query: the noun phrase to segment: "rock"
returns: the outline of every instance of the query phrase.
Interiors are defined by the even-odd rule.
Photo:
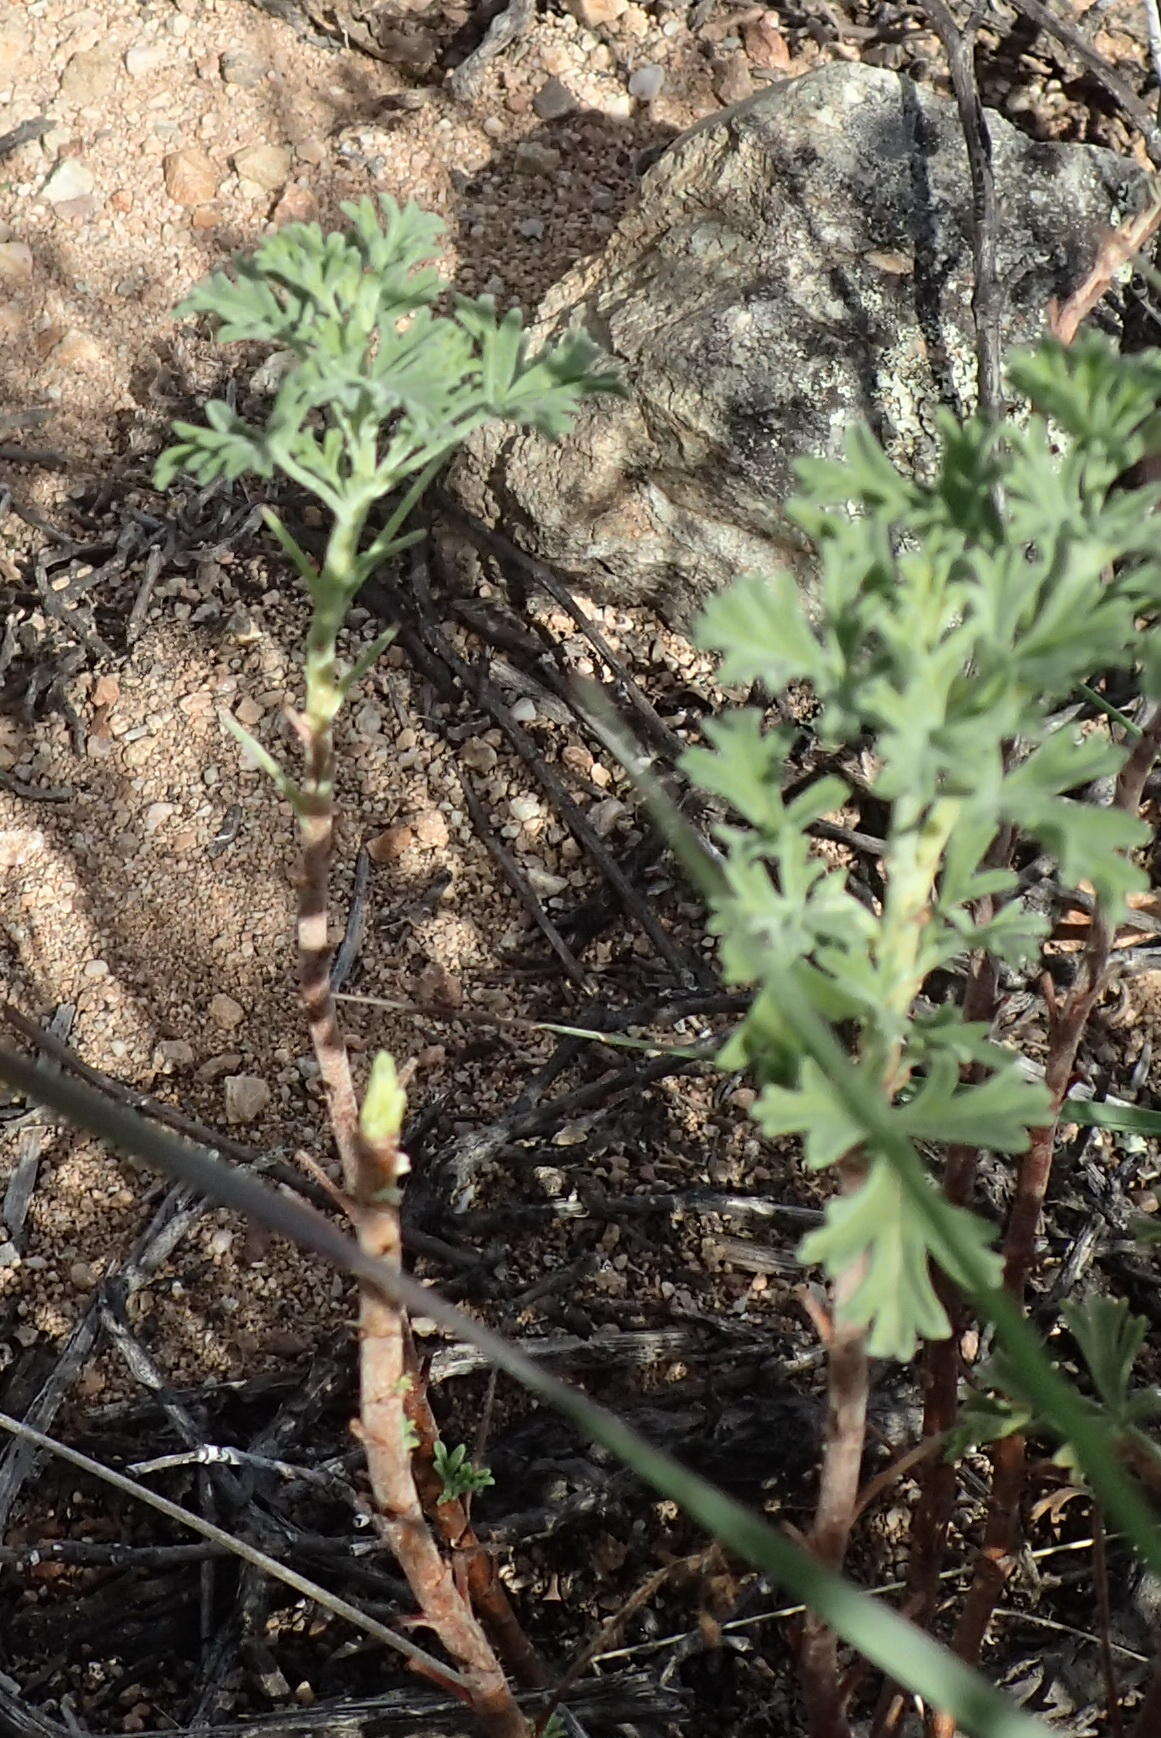
[[[228,1075],[224,1081],[224,1093],[227,1120],[232,1124],[252,1123],[269,1104],[271,1096],[269,1085],[260,1077],[244,1075]]]
[[[115,51],[99,45],[86,52],[74,54],[67,63],[61,76],[59,90],[60,100],[85,107],[105,103],[112,93],[120,70],[120,61]]]
[[[51,172],[43,188],[43,196],[50,204],[58,205],[91,195],[94,189],[94,180],[91,170],[77,157],[68,157],[59,161]]]
[[[491,744],[481,738],[470,738],[460,750],[460,760],[471,771],[484,775],[489,773],[495,769],[498,759],[497,751]]]
[[[143,78],[164,67],[170,58],[170,51],[164,43],[142,41],[131,45],[124,55],[125,69],[131,78]]]
[[[213,995],[209,1004],[209,1016],[213,1023],[224,1030],[233,1030],[244,1020],[244,1009],[238,1001],[224,992]]]
[[[578,263],[545,298],[530,336],[548,342],[578,324],[621,362],[630,398],[593,400],[561,441],[493,426],[474,435],[450,479],[465,503],[493,523],[503,502],[506,527],[530,552],[561,568],[604,602],[650,601],[678,624],[688,623],[704,596],[746,569],[789,566],[806,578],[811,570],[801,539],[781,510],[801,456],[841,457],[847,427],[869,418],[895,461],[920,475],[931,462],[936,409],[970,410],[975,399],[970,178],[954,104],[884,68],[837,62],[709,118],[675,141],[647,173],[636,206],[622,219],[603,255]],[[999,212],[999,276],[1007,297],[1001,335],[1005,348],[1041,335],[1049,299],[1063,299],[1087,274],[1103,234],[1143,190],[1145,171],[1101,148],[1031,141],[990,112]]]
[[[755,92],[755,84],[750,71],[747,55],[739,50],[725,56],[715,65],[713,75],[713,86],[715,93],[723,104],[732,105],[749,98]]]
[[[67,328],[58,338],[47,353],[46,360],[51,367],[86,370],[98,366],[102,359],[102,351],[97,339],[77,328]]]
[[[561,165],[561,154],[559,150],[532,140],[523,140],[517,145],[514,157],[514,166],[518,172],[534,176],[551,176]]]
[[[423,847],[429,849],[444,849],[450,841],[450,833],[446,819],[439,809],[432,808],[419,814],[413,822],[412,826],[416,840]]]
[[[532,99],[532,108],[536,115],[545,122],[561,119],[576,111],[578,106],[577,99],[558,77],[552,76],[540,89]]]
[[[319,207],[317,197],[311,188],[300,182],[291,182],[278,201],[271,215],[271,222],[276,228],[292,222],[303,223],[316,222],[319,217]]]
[[[652,102],[659,94],[665,82],[665,71],[661,66],[654,63],[646,63],[633,71],[628,82],[629,94],[641,101]]]
[[[410,827],[400,824],[387,829],[370,841],[367,848],[372,861],[381,866],[394,864],[404,857],[416,844],[415,834]]]
[[[20,66],[29,50],[30,41],[26,25],[18,16],[5,18],[0,28],[0,80],[7,81]]]
[[[218,189],[221,173],[207,152],[200,145],[182,146],[163,158],[163,173],[166,190],[172,200],[185,207],[196,207],[212,200]]]
[[[289,176],[292,158],[289,148],[267,144],[259,144],[242,148],[232,156],[233,165],[239,177],[263,192],[277,192],[284,186]]]
[[[219,66],[224,83],[242,88],[252,88],[260,84],[266,77],[269,70],[268,64],[259,56],[244,48],[225,51],[220,57]]]
[[[565,0],[566,10],[587,29],[594,30],[612,23],[624,13],[628,4],[628,0]]]
[[[25,242],[15,241],[0,242],[0,287],[8,290],[26,283],[31,279],[33,268],[33,256],[31,248]]]
[[[154,1050],[158,1066],[167,1072],[173,1069],[187,1068],[192,1066],[195,1060],[195,1053],[191,1044],[183,1039],[160,1040]]]
[[[432,961],[423,968],[417,981],[418,996],[421,1001],[452,1012],[462,1007],[464,998],[462,982],[440,962]]]

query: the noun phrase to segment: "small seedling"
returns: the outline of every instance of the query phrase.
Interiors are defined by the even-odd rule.
[[[477,1467],[469,1460],[466,1444],[459,1444],[450,1451],[441,1440],[435,1444],[433,1459],[434,1470],[442,1482],[440,1503],[451,1502],[493,1486],[495,1481],[491,1471],[485,1467]]]

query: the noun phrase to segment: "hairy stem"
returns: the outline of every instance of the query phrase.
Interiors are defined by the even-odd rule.
[[[819,1492],[811,1541],[815,1556],[828,1568],[838,1570],[843,1563],[857,1509],[868,1397],[868,1365],[865,1327],[842,1319],[843,1311],[865,1276],[863,1264],[855,1264],[835,1280],[832,1289],[832,1335],[828,1350],[828,1403]],[[850,1738],[835,1631],[811,1610],[803,1620],[800,1666],[811,1738]],[[853,1170],[847,1186],[857,1188],[862,1182],[861,1167],[855,1176]]]
[[[302,852],[298,913],[299,977],[312,1043],[326,1093],[330,1124],[342,1166],[346,1208],[363,1252],[400,1267],[401,1239],[397,1199],[403,1161],[394,1141],[372,1142],[362,1131],[346,1042],[337,1017],[331,982],[327,936],[329,872],[334,840],[333,639],[320,631],[316,616],[309,653],[306,715],[296,721],[305,749],[306,769],[299,812]],[[432,1536],[423,1513],[412,1472],[405,1403],[407,1384],[403,1311],[380,1291],[361,1289],[359,1321],[360,1417],[355,1430],[364,1445],[380,1534],[393,1551],[423,1615],[467,1681],[466,1699],[489,1738],[529,1738],[530,1726],[518,1706],[494,1652]]]

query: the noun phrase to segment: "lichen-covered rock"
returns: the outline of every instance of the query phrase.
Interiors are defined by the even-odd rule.
[[[788,562],[805,572],[800,544],[781,512],[800,455],[839,456],[849,425],[867,419],[899,463],[922,470],[930,458],[938,405],[962,414],[974,404],[970,178],[955,105],[891,71],[841,62],[765,91],[683,134],[647,172],[639,200],[599,257],[580,263],[546,296],[533,332],[543,342],[578,324],[622,363],[631,398],[592,402],[561,443],[500,428],[482,430],[458,462],[451,483],[464,502],[603,597],[652,602],[674,620],[687,621],[701,598],[742,569]],[[998,263],[1006,304],[1001,337],[1006,347],[1041,335],[1049,301],[1066,295],[1087,274],[1103,232],[1141,197],[1147,174],[1106,150],[1031,140],[989,113],[1000,216]]]

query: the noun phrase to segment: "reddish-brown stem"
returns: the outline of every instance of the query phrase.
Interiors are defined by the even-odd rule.
[[[828,1351],[828,1405],[819,1492],[810,1543],[817,1558],[830,1569],[841,1568],[858,1505],[860,1472],[864,1447],[868,1388],[868,1365],[865,1327],[842,1321],[842,1313],[864,1278],[864,1264],[859,1262],[837,1278],[832,1288],[832,1320]],[[809,1610],[803,1621],[800,1662],[810,1738],[850,1738],[835,1631]],[[861,1167],[847,1175],[847,1187],[857,1187],[862,1179]]]
[[[383,1295],[365,1288],[361,1291],[359,1320],[360,1416],[354,1429],[364,1445],[379,1531],[403,1570],[424,1622],[432,1628],[468,1683],[467,1699],[483,1731],[493,1738],[529,1738],[531,1729],[514,1698],[501,1665],[429,1530],[413,1477],[404,1403],[408,1384],[402,1312]],[[330,1124],[342,1166],[347,1211],[364,1252],[398,1265],[402,1254],[396,1191],[404,1165],[395,1140],[373,1141],[363,1135],[346,1042],[338,1022],[330,977],[330,952],[327,939],[329,873],[334,837],[334,750],[331,729],[301,717],[294,720],[305,750],[306,772],[298,813],[303,846],[297,924],[300,986],[312,1042],[326,1094]]]
[[[1050,1181],[1059,1111],[1070,1086],[1084,1029],[1105,985],[1113,933],[1106,914],[1095,912],[1075,982],[1062,1000],[1049,998],[1048,1043],[1045,1077],[1053,1116],[1048,1124],[1031,1132],[1030,1145],[1018,1172],[1016,1195],[1004,1242],[1004,1285],[1013,1297],[1021,1301],[1034,1265],[1035,1237]],[[984,1541],[954,1640],[955,1650],[970,1664],[977,1660],[986,1630],[1012,1564],[1026,1469],[1025,1440],[1017,1433],[999,1443],[993,1453],[993,1481]],[[1130,815],[1138,812],[1146,780],[1161,746],[1161,706],[1154,706],[1118,776],[1113,804]],[[936,1738],[951,1738],[955,1723],[940,1715],[933,1727]]]

